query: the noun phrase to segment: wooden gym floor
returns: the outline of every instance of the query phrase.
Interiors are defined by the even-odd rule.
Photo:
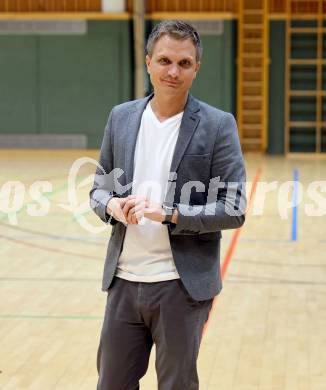
[[[222,250],[222,261],[225,272],[222,292],[216,301],[203,338],[199,360],[200,390],[326,390],[326,216],[310,217],[305,214],[305,207],[310,204],[315,205],[307,191],[310,181],[325,180],[326,159],[292,159],[246,155],[248,182],[277,181],[278,189],[267,194],[262,216],[256,213],[264,199],[259,186],[249,186],[252,200],[246,223],[239,233],[228,231],[223,233]],[[2,211],[5,206],[5,188],[11,188],[7,181],[21,181],[16,200],[22,199],[24,206],[15,214],[0,213],[0,389],[5,390],[88,390],[97,388],[96,353],[106,297],[101,291],[101,278],[109,228],[97,234],[89,232],[80,224],[87,222],[97,227],[102,226],[97,217],[88,211],[75,209],[76,215],[59,205],[68,203],[67,176],[72,163],[78,158],[86,155],[97,158],[98,151],[44,151],[0,150],[1,173],[0,196]],[[291,199],[280,192],[280,184],[292,180],[295,168],[304,190],[302,203],[298,207],[297,225],[289,208],[288,219],[281,219],[279,211]],[[35,180],[46,180],[53,184],[52,192],[46,194],[50,207],[48,215],[43,217],[31,216],[30,187]],[[86,178],[95,171],[91,163],[80,169],[76,197],[78,204],[88,200],[89,183]],[[153,350],[149,370],[141,382],[141,390],[156,390],[156,381],[154,366],[155,350]],[[297,226],[297,240],[291,240]]]

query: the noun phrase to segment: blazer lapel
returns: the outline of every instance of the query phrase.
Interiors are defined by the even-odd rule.
[[[168,183],[164,199],[164,204],[171,207],[173,206],[175,192],[174,188],[173,183],[176,179],[175,174],[178,168],[182,158],[188,146],[200,120],[198,115],[195,113],[199,111],[199,105],[197,101],[189,93],[183,116],[176,145],[172,159],[170,170],[170,174]]]
[[[174,152],[170,169],[170,172],[176,172],[187,147],[197,126],[199,122],[199,117],[196,113],[199,109],[199,104],[189,93],[181,124],[177,141]]]

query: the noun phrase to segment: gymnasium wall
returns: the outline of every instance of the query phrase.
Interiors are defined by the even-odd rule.
[[[198,98],[216,107],[229,112],[236,113],[236,33],[236,21],[225,20],[223,23],[223,34],[214,36],[212,35],[201,35],[204,50],[203,54],[202,65],[197,77],[193,84],[191,93]]]
[[[83,35],[0,35],[0,91],[1,96],[0,113],[0,134],[16,133],[37,134],[87,134],[89,148],[99,148],[108,112],[114,105],[133,98],[132,66],[130,24],[126,21],[89,21],[87,25],[87,33]]]
[[[108,111],[115,105],[133,98],[132,27],[128,21],[88,21],[86,35],[0,35],[0,86],[1,94],[0,117],[0,134],[87,134],[87,148],[99,148]],[[235,93],[236,23],[232,21],[224,21],[221,35],[202,35],[204,53],[202,66],[191,92],[197,97],[222,109],[235,113]]]

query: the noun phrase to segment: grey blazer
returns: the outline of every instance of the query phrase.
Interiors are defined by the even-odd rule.
[[[237,228],[244,224],[246,203],[244,187],[245,179],[245,169],[235,120],[233,116],[196,99],[189,94],[185,108],[170,170],[170,180],[167,186],[165,203],[176,205],[179,211],[178,224],[167,226],[174,262],[182,282],[192,298],[199,301],[209,299],[218,294],[222,287],[220,271],[220,248],[221,230]],[[122,252],[126,228],[122,223],[115,220],[106,213],[106,205],[113,196],[126,196],[131,193],[131,185],[133,178],[134,151],[142,114],[148,102],[154,95],[145,98],[120,104],[112,109],[105,130],[100,153],[100,157],[93,187],[90,192],[90,206],[102,220],[113,225],[105,262],[102,289],[107,291],[113,279],[120,254]],[[113,175],[109,173],[118,171]]]

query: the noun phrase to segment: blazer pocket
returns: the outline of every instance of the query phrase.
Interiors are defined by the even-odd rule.
[[[180,175],[183,182],[194,180],[207,180],[210,172],[210,153],[206,154],[199,154],[201,155],[193,154],[184,154],[178,169],[178,175]]]
[[[185,154],[184,153],[183,158],[204,159],[209,159],[210,155],[210,153],[205,153],[207,154]]]

